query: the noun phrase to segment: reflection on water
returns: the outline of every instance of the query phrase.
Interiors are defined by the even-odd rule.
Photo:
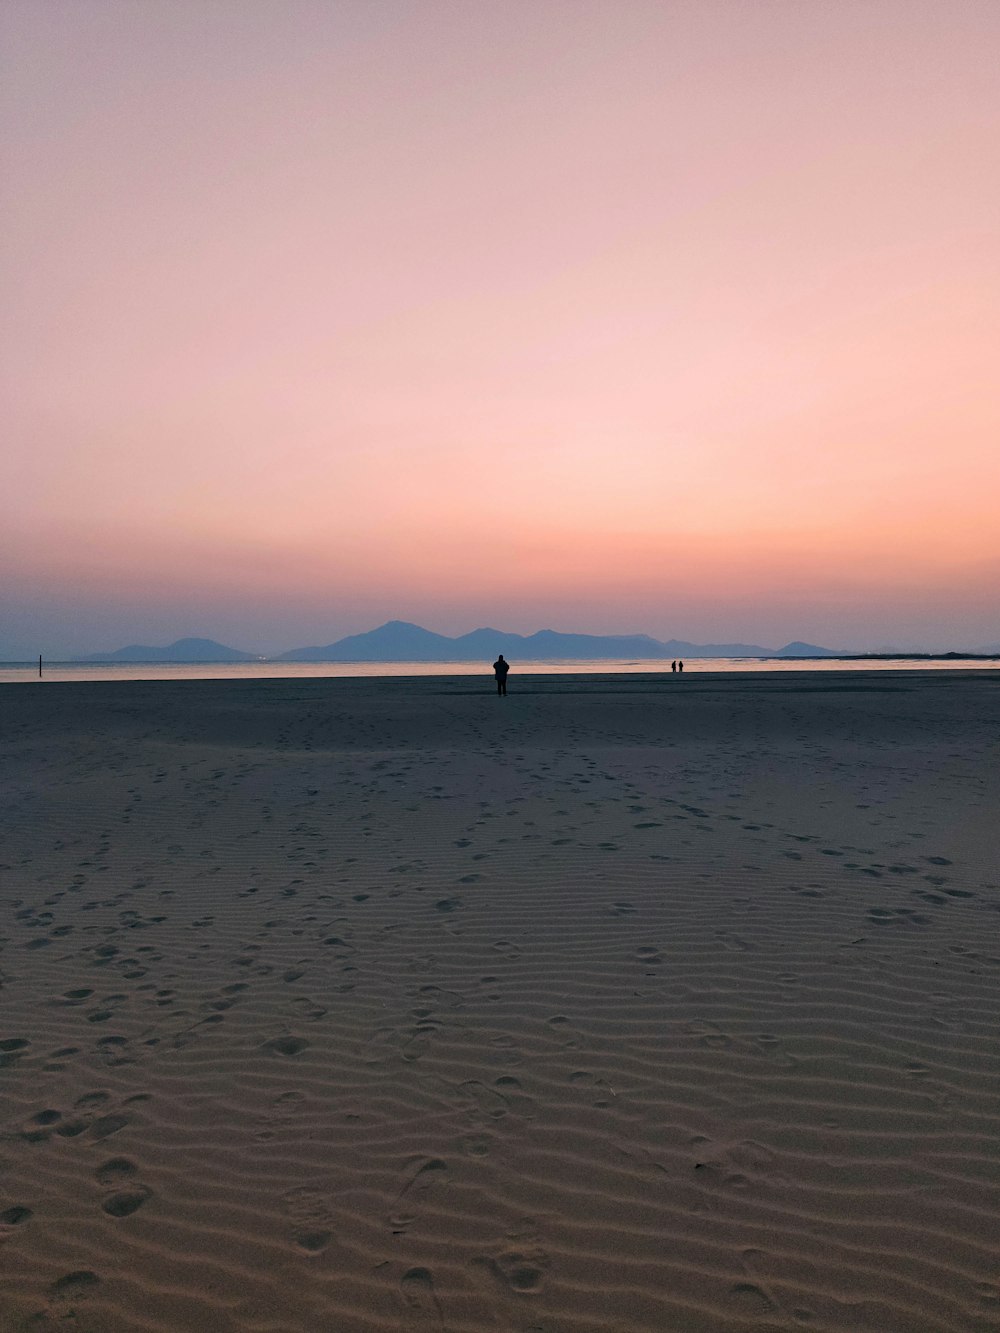
[[[44,664],[41,683],[63,681],[215,680],[401,677],[410,676],[481,676],[493,679],[491,666],[474,662],[422,662],[288,663],[263,661],[231,664],[196,663],[88,664],[64,663]],[[925,670],[1000,668],[1000,660],[895,658],[875,660],[839,659],[685,658],[685,674],[713,672],[743,672]],[[642,673],[670,674],[670,662],[663,659],[529,662],[519,666],[515,658],[511,675],[635,674]],[[39,681],[37,662],[0,664],[0,683]]]

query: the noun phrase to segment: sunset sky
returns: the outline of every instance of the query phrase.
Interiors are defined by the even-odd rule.
[[[1000,642],[1000,5],[996,0],[454,0],[6,0],[1,10],[3,441],[0,465],[0,657],[81,652],[201,634],[260,652],[330,641],[397,616],[449,634],[487,625],[781,644],[794,637],[839,647],[973,647]]]

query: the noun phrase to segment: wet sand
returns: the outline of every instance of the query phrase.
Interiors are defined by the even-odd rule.
[[[8,685],[0,688],[3,815],[0,852],[0,1329],[89,1333],[384,1333],[389,1330],[544,1333],[777,1333],[982,1333],[1000,1328],[1000,832],[1000,676],[987,670],[708,676],[512,677],[506,700],[483,678]]]

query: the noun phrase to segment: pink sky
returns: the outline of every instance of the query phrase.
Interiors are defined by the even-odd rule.
[[[82,651],[203,633],[260,652],[324,642],[398,616],[452,634],[483,624],[780,644],[793,637],[836,646],[976,646],[1000,641],[1000,398],[997,394],[1000,292],[1000,7],[993,0],[556,2],[255,0],[6,0],[2,23],[4,440],[0,469],[0,656]]]

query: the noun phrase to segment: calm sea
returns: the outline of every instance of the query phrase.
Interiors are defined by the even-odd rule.
[[[289,663],[262,661],[234,664],[178,663],[108,664],[44,663],[41,681],[35,663],[0,663],[0,683],[31,682],[179,680],[210,679],[219,680],[395,677],[414,676],[492,676],[490,665],[471,662],[425,662]],[[703,658],[685,660],[686,673],[724,672],[857,671],[942,670],[1000,668],[1000,660],[895,658],[878,660],[832,659]],[[670,673],[670,663],[659,659],[533,662],[512,666],[512,676],[594,674]]]

